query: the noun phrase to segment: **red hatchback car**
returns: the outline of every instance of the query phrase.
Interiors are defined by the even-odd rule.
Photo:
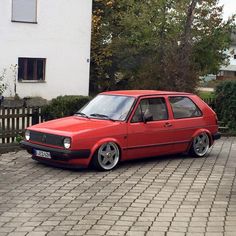
[[[174,92],[147,90],[131,90],[129,91],[119,91],[105,92],[98,95],[73,116],[54,120],[32,126],[27,129],[25,135],[25,140],[21,142],[21,146],[31,153],[33,159],[45,163],[66,167],[88,167],[90,163],[96,168],[100,170],[111,170],[121,161],[154,156],[188,152],[196,157],[203,157],[215,140],[220,138],[220,134],[218,130],[217,117],[214,111],[196,95],[182,92]]]

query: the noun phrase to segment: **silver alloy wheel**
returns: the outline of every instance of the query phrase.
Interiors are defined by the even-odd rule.
[[[120,156],[120,152],[118,147],[115,143],[111,142],[109,142],[104,144],[99,148],[97,156],[98,160],[98,162],[101,168],[105,170],[110,170],[114,168],[117,164],[119,160]]]
[[[209,138],[207,134],[206,133],[202,133],[200,134],[194,138],[193,143],[193,150],[195,155],[200,157],[204,156],[207,152],[209,148]]]

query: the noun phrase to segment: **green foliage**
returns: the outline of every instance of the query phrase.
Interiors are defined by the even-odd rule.
[[[18,134],[17,135],[15,138],[15,142],[19,144],[23,139],[24,141],[24,137],[22,135]]]
[[[231,132],[236,133],[236,81],[225,81],[223,82],[217,86],[216,91],[216,105],[217,103],[216,110],[217,114],[220,121],[224,122],[229,128]]]
[[[7,89],[7,85],[4,81],[4,80],[6,76],[6,69],[4,69],[0,75],[0,94],[1,96],[6,89]]]
[[[58,118],[60,118],[73,115],[74,114],[82,107],[91,100],[91,98],[86,96],[58,96],[57,98],[53,99],[52,100],[49,105],[44,106],[42,110],[42,114],[45,120],[50,120]]]
[[[229,47],[230,41],[230,33],[234,25],[234,19],[233,17],[227,21],[223,21],[222,16],[223,8],[219,7],[217,0],[178,0],[151,0],[147,1],[135,0],[94,0],[93,11],[93,25],[92,46],[91,69],[91,86],[94,92],[113,89],[154,89],[177,90],[194,91],[198,83],[199,75],[203,75],[217,72],[220,65],[227,62],[227,57],[224,50]]]

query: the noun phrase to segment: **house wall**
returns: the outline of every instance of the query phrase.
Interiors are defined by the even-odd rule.
[[[236,66],[236,45],[231,45],[230,49],[229,50],[229,56],[230,56],[229,60],[229,64],[232,65]]]
[[[227,66],[221,66],[219,74],[217,76],[217,80],[236,80],[236,45],[233,43],[227,52],[227,53],[229,57],[229,62]]]
[[[6,78],[8,84],[8,88],[4,95],[7,96],[14,96],[14,81],[15,77],[14,72],[10,67],[18,63],[18,57],[46,58],[46,73],[45,82],[16,82],[16,92],[20,97],[31,96],[40,96],[47,99],[50,99],[59,95],[88,95],[89,83],[89,79],[91,27],[92,0],[38,0],[37,13],[37,24],[27,23],[11,22],[11,14],[12,4],[10,0],[1,0],[0,5],[0,75],[4,68],[8,70]]]

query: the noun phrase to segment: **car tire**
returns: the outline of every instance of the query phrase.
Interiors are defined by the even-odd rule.
[[[120,150],[117,144],[113,142],[108,142],[103,144],[98,148],[98,149],[94,155],[92,160],[92,164],[94,168],[100,171],[109,171],[115,168],[117,165],[120,159]]]
[[[207,133],[203,132],[194,137],[191,147],[190,152],[191,155],[195,157],[201,157],[205,156],[209,149],[210,145],[210,141],[209,137]]]

